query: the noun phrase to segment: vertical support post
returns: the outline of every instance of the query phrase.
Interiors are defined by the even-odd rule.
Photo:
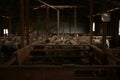
[[[74,36],[76,34],[77,28],[77,17],[76,19],[77,15],[77,11],[75,7],[74,10]]]
[[[102,32],[102,36],[103,48],[105,52],[106,50],[106,38],[107,26],[107,22],[103,22],[105,23],[102,23],[102,30],[103,34]],[[103,2],[103,7],[102,10],[103,8],[103,13],[106,12],[107,8],[107,0],[102,0]]]
[[[106,49],[106,31],[107,23],[102,23],[102,28],[103,32],[102,34],[103,40],[102,38],[103,45],[103,49]]]
[[[12,33],[11,32],[11,18],[7,19],[9,20],[9,29],[8,27],[9,33],[8,34]]]
[[[69,15],[69,32],[71,36],[71,15]]]
[[[47,5],[46,10],[46,39],[48,39],[49,29],[48,31],[49,23],[49,7]]]
[[[90,44],[92,44],[93,34],[92,27],[93,29],[93,15],[92,17],[93,13],[93,0],[90,0]]]
[[[25,16],[26,28],[26,35],[27,41],[27,45],[29,45],[29,32],[30,22],[30,18],[29,9],[30,11],[29,5],[29,3],[30,5],[29,0],[25,0]]]
[[[8,19],[8,35],[11,34],[12,26],[12,22],[11,24],[12,19],[13,18],[9,16]],[[9,15],[12,15],[12,7],[9,7]]]
[[[21,26],[20,24],[21,30],[21,48],[24,47],[24,0],[20,0],[20,22]]]
[[[57,10],[57,35],[59,38],[59,32],[60,20],[60,12],[61,11]]]
[[[115,42],[116,46],[114,47],[119,47],[119,42],[120,44],[119,39],[120,39],[119,34],[119,25],[118,27],[119,23],[118,20],[119,22],[119,17],[116,17],[115,23],[116,27],[115,30],[116,28],[115,34],[116,44]],[[118,16],[120,15],[118,14],[117,14]],[[119,12],[120,14],[120,11]]]

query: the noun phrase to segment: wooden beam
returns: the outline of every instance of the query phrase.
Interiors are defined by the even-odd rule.
[[[106,11],[107,12],[112,12],[120,9],[120,7],[115,7],[117,8],[113,8]],[[103,13],[97,13],[92,15],[93,17],[98,16],[99,16]],[[90,18],[90,16],[87,17]]]
[[[103,70],[113,70],[118,68],[119,69],[120,69],[120,65],[72,65],[74,66],[68,65],[14,65],[8,66],[10,65],[6,66],[8,65],[0,65],[0,72],[3,71],[3,72],[6,71],[8,72],[8,69],[11,69],[12,73],[14,68],[16,71],[16,69],[21,71],[21,69],[27,71],[29,70],[33,72],[34,68],[36,71],[40,70],[44,71],[49,71],[50,69],[53,70],[59,70],[66,71],[64,70],[70,71],[81,70],[79,71],[90,70],[96,71]],[[14,72],[19,73],[17,71]],[[39,71],[39,73],[40,72],[42,71]],[[14,76],[13,73],[12,75]],[[36,70],[37,68],[38,70]],[[56,74],[56,71],[55,72]]]
[[[70,8],[84,8],[85,6],[80,5],[82,6],[70,5],[51,5],[54,7],[59,9]]]
[[[45,2],[41,0],[38,0],[39,2],[53,9],[58,10],[58,9],[53,6],[48,4]]]
[[[70,8],[85,8],[85,6],[83,5],[79,6],[73,5],[50,5],[53,7],[57,9],[61,9]],[[42,8],[46,8],[46,6],[44,5],[40,5],[42,6],[33,6],[33,8],[31,9],[36,10]]]

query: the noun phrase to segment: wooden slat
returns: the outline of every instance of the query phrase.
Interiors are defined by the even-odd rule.
[[[35,49],[31,51],[51,51],[56,52],[57,51],[64,52],[69,51],[67,52],[72,51],[85,51],[81,49],[69,49],[71,48],[65,49],[53,49],[55,48],[51,49],[47,48],[49,49]]]
[[[73,55],[75,56],[71,55],[73,56],[69,55],[68,56],[66,55],[56,55],[58,56],[54,55],[50,56],[52,55],[47,55],[45,56],[29,56],[29,58],[61,58],[59,57],[66,58],[64,57],[70,58],[74,58],[72,57],[77,58],[87,58],[91,56],[79,56]]]
[[[9,60],[2,65],[10,65],[16,62],[17,61],[17,57],[15,56],[13,57]]]
[[[18,62],[18,64],[23,64],[26,59],[28,59],[29,54],[31,47],[32,46],[27,46],[24,48],[19,49],[21,50],[16,51]]]
[[[104,54],[103,50],[99,48],[94,45],[89,45],[96,51],[97,51],[99,52],[97,53]]]
[[[110,50],[109,48],[107,52],[108,56],[109,62],[114,65],[116,65],[116,63],[120,62],[120,59],[115,56],[114,56],[118,50],[119,52],[120,50],[120,48],[111,48]]]

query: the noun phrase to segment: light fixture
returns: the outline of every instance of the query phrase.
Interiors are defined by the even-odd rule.
[[[101,21],[104,22],[109,22],[110,20],[110,13],[102,13],[101,16]]]

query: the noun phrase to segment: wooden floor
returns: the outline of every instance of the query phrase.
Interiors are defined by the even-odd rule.
[[[115,68],[119,68],[120,69],[118,66],[112,66],[111,64],[111,67],[107,65],[95,66],[96,65],[91,66],[87,65],[75,66],[71,65],[73,66],[68,65],[60,66],[41,65],[33,66],[20,65],[22,66],[1,66],[0,69],[0,80],[9,80],[7,79],[16,80],[90,80],[88,79],[93,80],[119,80],[119,76],[115,74],[117,73],[115,72],[119,71]]]

